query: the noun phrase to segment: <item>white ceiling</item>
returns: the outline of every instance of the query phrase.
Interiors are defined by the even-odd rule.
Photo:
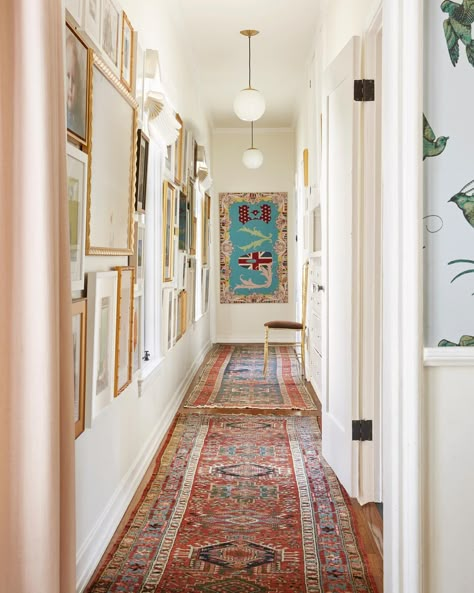
[[[248,85],[248,39],[238,33],[244,29],[256,29],[261,33],[252,39],[252,86],[262,92],[266,101],[266,112],[256,125],[262,128],[293,126],[304,79],[305,66],[313,44],[320,0],[170,0],[181,25],[195,67],[198,80],[201,87],[203,103],[208,111],[211,125],[218,128],[244,127],[250,125],[237,118],[232,109],[233,100],[237,92]]]

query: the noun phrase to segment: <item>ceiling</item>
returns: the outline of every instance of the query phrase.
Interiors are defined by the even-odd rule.
[[[261,32],[252,39],[252,86],[262,92],[266,101],[266,111],[257,125],[264,128],[293,126],[304,80],[304,71],[314,40],[319,0],[172,0],[173,8],[185,36],[201,90],[203,103],[207,109],[211,125],[216,128],[245,127],[249,124],[238,119],[232,109],[234,97],[248,82],[248,39],[238,33],[244,29],[255,29]]]

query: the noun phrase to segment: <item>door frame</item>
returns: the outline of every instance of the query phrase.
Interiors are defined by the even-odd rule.
[[[382,362],[383,384],[383,487],[384,509],[384,590],[388,593],[422,593],[422,508],[421,503],[422,469],[421,465],[423,349],[422,214],[423,203],[422,182],[422,152],[421,133],[423,86],[423,0],[392,0],[383,4],[383,111],[382,115],[383,175],[384,185],[382,194],[383,214],[383,357]]]

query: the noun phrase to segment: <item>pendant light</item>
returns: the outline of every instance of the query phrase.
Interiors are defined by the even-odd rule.
[[[257,169],[262,165],[263,161],[263,154],[258,148],[254,148],[253,143],[253,120],[251,123],[251,147],[244,151],[242,158],[242,161],[245,166],[250,169]]]
[[[257,30],[243,30],[239,33],[244,36],[248,37],[249,53],[249,78],[248,87],[240,91],[234,100],[233,107],[234,111],[239,118],[244,121],[256,121],[262,116],[265,110],[265,101],[262,94],[251,86],[251,38],[259,33]]]

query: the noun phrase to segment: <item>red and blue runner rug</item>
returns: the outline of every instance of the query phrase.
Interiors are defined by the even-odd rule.
[[[221,344],[214,347],[197,383],[185,402],[185,407],[202,408],[246,408],[290,410],[313,410],[317,409],[302,380],[300,367],[293,348],[287,345],[277,346],[270,346],[267,376],[263,376],[263,345],[225,345]]]
[[[358,543],[348,500],[333,473],[321,456],[319,427],[314,416],[231,415],[183,414],[178,420],[140,500],[109,555],[104,559],[87,591],[95,593],[377,593],[365,556]]]

